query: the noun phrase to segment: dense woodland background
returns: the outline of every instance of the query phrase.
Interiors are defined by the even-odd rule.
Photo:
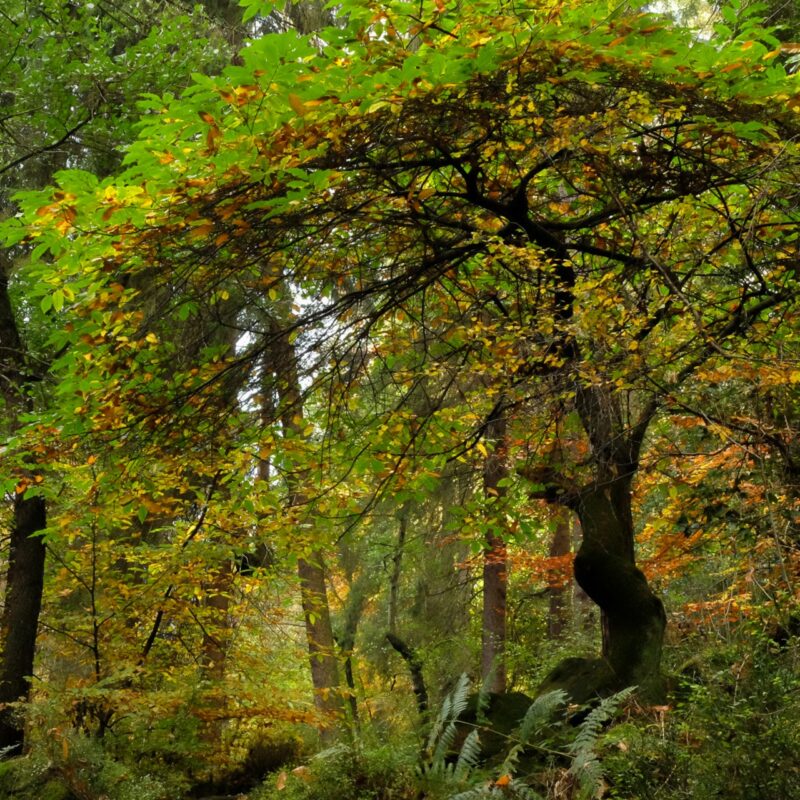
[[[460,797],[787,800],[800,797],[800,439],[800,188],[800,10],[794,0],[642,3],[553,0],[262,2],[258,0],[7,0],[0,9],[0,391],[2,399],[2,654],[0,658],[0,798],[56,800],[170,800],[186,797],[388,800]]]

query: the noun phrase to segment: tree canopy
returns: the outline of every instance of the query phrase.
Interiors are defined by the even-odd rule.
[[[710,39],[643,5],[599,2],[451,3],[436,1],[293,6],[247,1],[236,35],[186,38],[204,18],[140,2],[125,20],[87,4],[59,11],[59,35],[84,47],[36,118],[18,118],[56,57],[46,12],[16,38],[19,49],[43,40],[38,61],[11,58],[5,176],[16,176],[16,210],[2,224],[10,296],[4,397],[10,412],[2,476],[19,531],[24,501],[48,505],[33,528],[50,553],[43,583],[49,711],[94,734],[134,735],[159,721],[151,698],[161,698],[167,719],[186,714],[211,749],[247,718],[315,723],[328,739],[370,705],[368,686],[380,685],[382,631],[410,669],[418,708],[428,714],[422,667],[436,662],[433,628],[456,641],[475,634],[470,586],[484,598],[474,661],[468,647],[463,668],[481,675],[498,698],[509,688],[538,689],[515,671],[514,597],[542,579],[553,590],[573,562],[566,528],[579,529],[573,576],[599,612],[599,655],[552,661],[536,683],[583,705],[637,686],[639,703],[665,709],[673,690],[662,661],[668,618],[688,624],[693,612],[725,603],[786,632],[795,623],[797,553],[798,213],[800,88],[789,59],[794,50],[762,23],[758,5],[726,6]],[[274,635],[292,619],[303,622],[312,691],[298,691],[297,637]],[[721,589],[704,584],[693,564],[715,563],[731,577]],[[159,31],[133,25],[156,11],[167,14]],[[29,125],[40,144],[20,152],[20,125]],[[426,607],[441,615],[430,631],[416,630]],[[546,556],[545,539],[561,525],[563,542]],[[400,613],[414,570],[415,610]],[[570,751],[575,781],[581,773],[579,737]],[[437,606],[435,582],[444,581],[451,606]],[[177,60],[187,65],[176,85],[168,83]]]

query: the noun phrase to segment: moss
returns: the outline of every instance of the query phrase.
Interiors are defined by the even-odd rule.
[[[571,657],[560,662],[545,678],[537,690],[537,696],[556,690],[564,690],[573,704],[581,705],[612,694],[620,689],[618,678],[609,664],[605,659],[598,658],[594,659]]]

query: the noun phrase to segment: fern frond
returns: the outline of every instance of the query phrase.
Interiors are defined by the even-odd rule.
[[[467,707],[470,687],[470,681],[467,673],[462,673],[455,688],[451,694],[451,719],[454,720],[458,718]]]
[[[568,749],[573,758],[569,771],[578,781],[582,797],[591,798],[598,794],[601,787],[603,772],[595,749],[604,724],[613,717],[621,704],[635,691],[635,687],[629,687],[601,701],[599,705],[590,712],[580,726],[577,734]]]
[[[568,697],[564,690],[553,690],[537,697],[528,709],[520,724],[519,737],[520,742],[523,746],[528,743],[532,735],[549,723],[555,711],[561,706],[565,705]]]
[[[457,734],[457,728],[454,721],[449,721],[443,731],[435,747],[432,757],[432,762],[444,762],[448,754],[450,753]]]
[[[511,796],[520,800],[543,800],[540,794],[533,791],[528,785],[517,779],[513,779],[508,786],[509,792]]]
[[[521,781],[513,780],[502,788],[494,784],[489,783],[474,787],[450,796],[447,800],[543,800],[542,797]]]
[[[515,744],[509,751],[499,769],[499,774],[504,775],[513,775],[516,771],[518,765],[519,757],[523,749],[523,744]]]
[[[593,750],[600,733],[605,722],[612,718],[621,704],[628,699],[635,690],[635,687],[628,687],[615,694],[603,699],[598,706],[592,710],[581,724],[575,739],[570,746],[569,750],[575,756],[584,751],[589,751]]]
[[[485,800],[488,798],[493,798],[497,796],[492,790],[491,786],[477,786],[450,796],[447,800]]]
[[[589,800],[599,794],[602,785],[603,775],[603,771],[602,766],[595,752],[585,754],[584,758],[574,760],[570,768],[569,772],[577,779],[581,797]]]
[[[481,750],[479,735],[477,730],[473,730],[467,736],[463,744],[456,763],[454,773],[454,777],[458,779],[467,777],[472,770],[477,766],[480,760]]]
[[[463,672],[452,691],[443,699],[441,708],[431,728],[428,739],[426,748],[430,753],[447,730],[450,723],[456,720],[466,707],[470,683],[467,674]]]

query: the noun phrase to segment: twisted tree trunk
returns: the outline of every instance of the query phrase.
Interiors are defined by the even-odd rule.
[[[602,611],[603,641],[602,654],[612,669],[619,687],[637,685],[644,694],[656,696],[662,692],[660,664],[666,617],[662,603],[652,592],[643,573],[636,567],[633,552],[633,530],[630,496],[630,480],[621,479],[608,486],[594,486],[582,491],[576,508],[583,530],[583,540],[575,559],[575,577],[580,586]]]

